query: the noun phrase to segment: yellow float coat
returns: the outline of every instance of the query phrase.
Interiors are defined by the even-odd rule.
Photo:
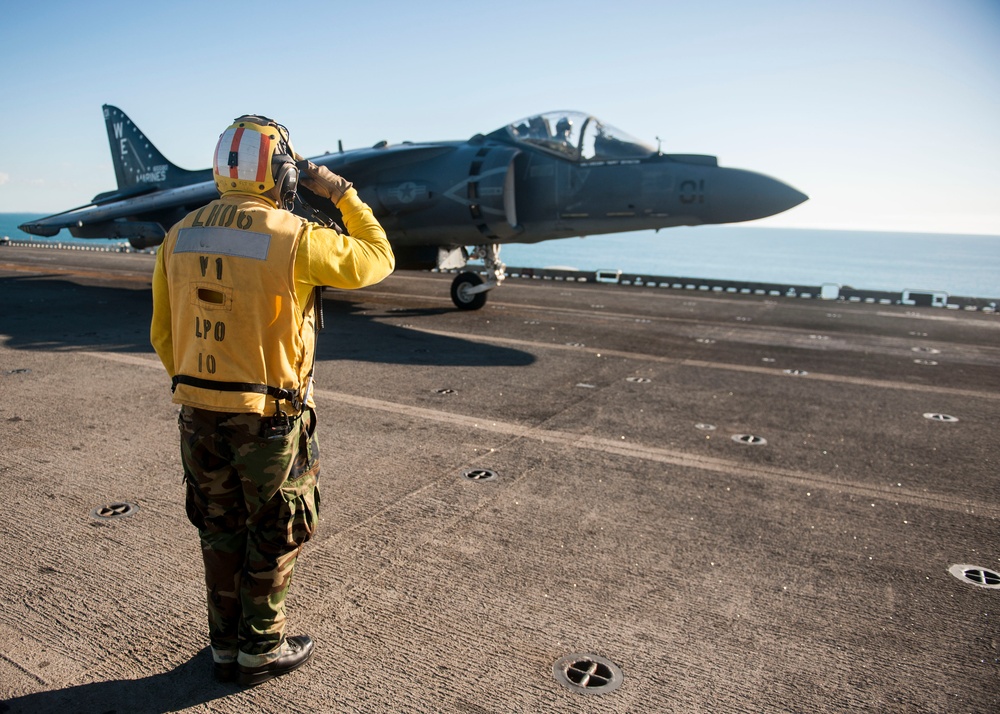
[[[154,308],[150,339],[168,374],[228,385],[228,389],[213,389],[210,384],[176,384],[173,402],[215,411],[275,414],[275,397],[250,391],[233,390],[233,384],[251,384],[287,390],[312,407],[309,379],[314,358],[315,317],[313,288],[322,285],[352,290],[381,281],[394,269],[394,259],[384,232],[353,188],[338,203],[349,235],[342,235],[277,208],[265,197],[230,193],[185,217],[169,231],[158,253],[153,279]],[[300,410],[287,400],[278,402],[283,412],[293,414]]]

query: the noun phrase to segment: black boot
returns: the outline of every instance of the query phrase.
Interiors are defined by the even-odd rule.
[[[305,663],[311,656],[313,649],[313,642],[308,635],[300,636],[286,637],[278,648],[271,652],[260,655],[250,655],[240,651],[238,656],[239,670],[239,683],[244,686],[252,686],[289,672],[293,671]]]

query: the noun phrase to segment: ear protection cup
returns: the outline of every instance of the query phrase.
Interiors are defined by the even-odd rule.
[[[287,207],[294,202],[297,191],[300,170],[292,158],[286,154],[275,154],[272,163],[272,174],[274,178],[277,196],[280,202]]]

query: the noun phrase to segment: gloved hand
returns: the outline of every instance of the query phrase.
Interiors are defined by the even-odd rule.
[[[347,190],[351,188],[352,184],[342,177],[334,173],[325,167],[319,166],[311,162],[306,162],[306,166],[299,180],[300,184],[317,195],[329,198],[335,204],[341,199]]]

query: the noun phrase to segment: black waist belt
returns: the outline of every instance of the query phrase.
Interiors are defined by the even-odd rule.
[[[210,390],[232,392],[247,392],[267,395],[280,400],[288,401],[297,412],[302,405],[297,391],[290,389],[274,387],[262,384],[214,381],[183,375],[175,375],[172,380],[172,392],[179,383],[198,388]]]

